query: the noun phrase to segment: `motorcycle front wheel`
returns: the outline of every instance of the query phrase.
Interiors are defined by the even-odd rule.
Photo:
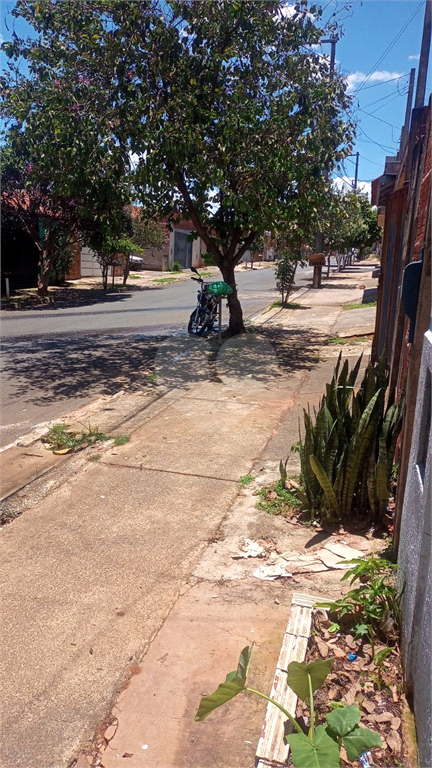
[[[209,324],[209,316],[203,309],[198,307],[197,309],[192,312],[188,325],[188,333],[196,335],[201,336],[205,333],[208,328]]]

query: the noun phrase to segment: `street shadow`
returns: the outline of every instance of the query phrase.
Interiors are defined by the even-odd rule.
[[[309,371],[317,364],[317,356],[319,348],[324,344],[327,338],[326,334],[321,334],[303,329],[285,329],[273,327],[260,329],[260,335],[263,335],[272,345],[276,353],[281,372],[286,373],[296,370]]]
[[[123,287],[117,287],[113,290],[91,289],[60,288],[52,292],[44,299],[39,298],[34,294],[26,296],[19,293],[9,299],[2,297],[2,310],[11,311],[54,311],[59,309],[76,308],[90,306],[97,304],[112,304],[125,301],[130,298],[131,294],[138,291],[160,290],[162,286],[155,287],[145,286],[129,286]]]
[[[287,330],[273,328],[228,339],[220,349],[216,339],[197,339],[185,333],[155,337],[137,333],[123,334],[89,334],[85,336],[55,336],[48,339],[27,338],[3,343],[3,381],[13,389],[12,398],[39,405],[86,396],[112,395],[123,389],[129,391],[152,391],[162,393],[166,388],[189,389],[202,381],[216,382],[240,392],[249,392],[279,382],[280,377],[295,370],[309,370],[315,365],[318,347],[323,344],[324,337],[301,329]]]
[[[372,288],[368,288],[364,290],[362,299],[362,303],[365,304],[377,301],[378,294],[378,290],[376,286]]]
[[[86,336],[72,337],[56,336],[46,340],[14,340],[3,345],[3,382],[10,380],[13,384],[13,399],[19,399],[39,405],[91,395],[114,394],[123,389],[138,391],[154,386],[152,378],[154,359],[163,337],[143,337],[138,335],[90,334]]]

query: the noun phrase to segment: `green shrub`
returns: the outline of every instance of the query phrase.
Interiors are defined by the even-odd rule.
[[[183,272],[181,264],[178,261],[174,261],[169,271],[175,273]]]
[[[207,252],[203,252],[201,255],[202,260],[203,259],[205,266],[215,266],[215,263],[214,258],[211,254]]]

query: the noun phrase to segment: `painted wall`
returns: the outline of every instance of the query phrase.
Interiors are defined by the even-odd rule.
[[[424,340],[409,464],[403,504],[399,550],[400,584],[404,587],[402,642],[406,685],[413,702],[417,733],[420,766],[432,766],[432,614],[431,610],[432,590],[432,540],[431,536],[432,506],[431,460],[432,444],[431,428],[432,342],[432,330],[425,334]]]

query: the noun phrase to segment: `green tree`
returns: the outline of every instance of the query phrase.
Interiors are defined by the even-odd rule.
[[[22,157],[17,154],[10,145],[3,147],[1,180],[2,194],[1,217],[2,229],[20,229],[26,232],[36,246],[39,256],[37,283],[39,295],[45,295],[48,289],[48,284],[53,270],[61,278],[71,260],[71,248],[79,239],[80,218],[74,202],[61,196],[53,195],[49,182],[43,179],[36,181],[32,178],[33,167],[30,163],[25,164]]]
[[[234,271],[242,256],[260,234],[295,222],[299,207],[313,218],[325,201],[325,171],[350,151],[352,127],[346,115],[349,102],[343,77],[330,78],[328,63],[309,49],[328,31],[322,23],[319,9],[301,0],[290,15],[279,1],[187,0],[125,2],[121,0],[76,0],[72,5],[55,0],[18,0],[14,13],[23,17],[40,33],[36,40],[16,40],[5,48],[14,63],[23,54],[29,63],[29,75],[8,76],[5,83],[5,103],[17,134],[52,123],[57,166],[71,165],[78,154],[78,167],[84,172],[84,157],[91,143],[91,180],[98,186],[95,157],[108,163],[106,174],[109,187],[132,152],[137,161],[133,170],[135,195],[150,216],[166,217],[172,222],[188,217],[233,291],[228,300],[230,312],[229,330],[232,334],[244,331],[242,312],[236,289]],[[77,115],[81,138],[77,143],[70,115]],[[82,186],[89,184],[83,172]]]
[[[327,252],[334,250],[345,252],[352,248],[358,248],[361,255],[367,247],[372,247],[381,237],[381,230],[377,222],[377,212],[369,203],[367,196],[355,191],[347,192],[332,190],[322,218],[322,230],[324,237],[324,246]]]
[[[165,234],[162,227],[157,221],[147,220],[141,215],[132,218],[132,235],[129,241],[124,240],[122,248],[120,249],[124,257],[123,274],[123,284],[126,285],[130,270],[130,255],[144,255],[146,249],[155,248],[160,248],[165,241]]]

